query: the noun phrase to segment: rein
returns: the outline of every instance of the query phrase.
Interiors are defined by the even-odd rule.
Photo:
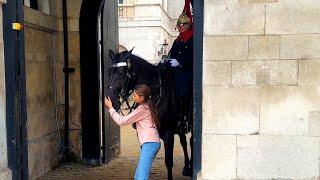
[[[125,103],[126,106],[128,107],[123,110],[129,110],[128,114],[132,112],[135,108],[136,107],[136,103],[133,103],[130,107],[129,98],[133,92],[133,89],[130,90],[130,84],[134,82],[131,82],[134,80],[135,74],[130,74],[129,72],[126,72],[126,74],[123,85],[121,89],[119,94],[120,102],[120,107]],[[125,115],[121,108],[120,109],[120,111],[122,115]],[[126,70],[128,71],[130,69]]]

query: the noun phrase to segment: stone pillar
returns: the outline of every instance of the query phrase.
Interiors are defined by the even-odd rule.
[[[288,179],[310,179],[319,178],[320,110],[320,27],[318,22],[320,17],[320,2],[316,0],[227,0],[205,0],[204,15],[204,67],[203,78],[204,82],[203,115],[202,174],[202,179]]]
[[[4,54],[3,33],[3,21],[2,8],[2,4],[6,3],[6,1],[4,0],[0,0],[0,52],[0,180],[6,180],[11,179],[11,172],[9,168],[8,169],[7,154],[7,146],[6,119],[6,101],[5,82],[5,73]]]

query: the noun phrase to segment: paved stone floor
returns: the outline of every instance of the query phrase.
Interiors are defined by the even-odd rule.
[[[139,145],[134,131],[130,126],[121,128],[121,154],[118,158],[114,159],[109,163],[99,167],[86,166],[78,164],[74,164],[64,165],[50,172],[46,175],[40,178],[40,180],[51,180],[55,179],[60,180],[106,180],[122,180],[133,179],[135,168],[138,161],[139,153]],[[174,160],[174,166],[173,170],[174,180],[191,180],[191,177],[185,177],[181,175],[184,163],[183,152],[181,147],[179,143],[179,137],[175,135]],[[150,177],[151,180],[158,180],[167,179],[167,173],[165,165],[164,156],[163,143],[160,150],[155,159]]]
[[[41,177],[40,180],[55,180],[57,179],[66,180],[123,180],[132,179],[137,161],[139,159],[132,157],[125,157],[121,156],[113,160],[109,163],[103,166],[97,167],[93,167],[76,164],[65,165],[50,172],[45,176]],[[166,179],[166,170],[164,162],[164,157],[160,157],[155,159],[150,177],[151,180],[159,180]],[[191,180],[191,177],[185,177],[181,175],[183,164],[183,158],[181,157],[176,159],[174,162],[174,180]]]

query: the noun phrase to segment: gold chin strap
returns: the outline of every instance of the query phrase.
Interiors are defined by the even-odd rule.
[[[127,61],[128,70],[129,69],[131,68],[131,62],[129,58]]]

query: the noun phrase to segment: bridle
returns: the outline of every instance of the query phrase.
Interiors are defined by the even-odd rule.
[[[137,106],[136,102],[130,105],[130,103],[129,98],[132,94],[134,90],[134,84],[136,80],[136,75],[132,70],[131,64],[131,60],[127,58],[127,60],[123,62],[114,63],[109,67],[114,68],[127,67],[126,69],[125,76],[120,79],[124,79],[123,80],[120,84],[121,84],[120,87],[113,87],[109,85],[108,88],[111,89],[115,89],[118,93],[120,103],[120,107],[121,107],[126,106],[127,108],[122,109],[120,108],[120,112],[124,115],[125,114],[131,113]],[[158,100],[154,103],[158,106],[161,100],[162,94],[162,82],[159,68],[157,71],[159,80],[158,78],[159,83],[155,89],[159,89],[159,95],[156,99]],[[129,110],[128,113],[124,113],[123,110]],[[110,75],[109,77],[109,84],[110,82]]]
[[[120,106],[120,107],[126,105],[124,106],[128,107],[123,109],[120,108],[120,110],[121,114],[125,115],[125,112],[124,114],[123,110],[129,110],[129,112],[127,113],[126,114],[130,113],[136,108],[136,103],[134,103],[130,105],[129,98],[133,92],[133,88],[131,88],[131,87],[135,80],[136,75],[132,72],[130,63],[130,59],[128,59],[127,62],[123,62],[115,63],[111,64],[111,68],[127,67],[126,70],[125,75],[120,87],[116,87],[109,85],[108,87],[109,89],[113,89],[117,91],[119,96]],[[109,82],[110,84],[110,75],[109,77]]]

